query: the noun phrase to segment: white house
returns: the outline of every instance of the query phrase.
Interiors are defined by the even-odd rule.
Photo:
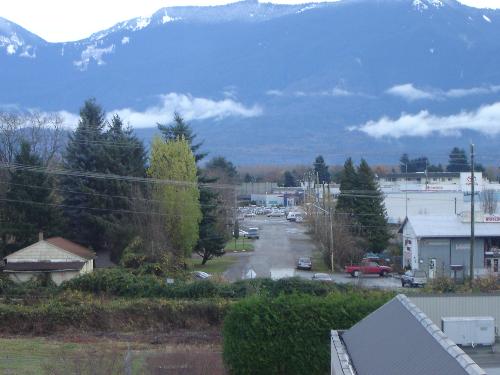
[[[55,284],[59,285],[64,281],[69,280],[83,274],[92,272],[94,268],[94,261],[96,254],[90,250],[80,245],[60,237],[56,237],[45,240],[41,235],[38,242],[11,254],[4,258],[4,265],[3,272],[7,274],[15,282],[23,282],[28,281],[37,275],[48,274]]]

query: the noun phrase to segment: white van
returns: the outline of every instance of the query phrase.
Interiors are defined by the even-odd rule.
[[[287,216],[287,220],[290,221],[296,221],[298,215],[299,217],[300,215],[300,213],[298,212],[289,212]]]

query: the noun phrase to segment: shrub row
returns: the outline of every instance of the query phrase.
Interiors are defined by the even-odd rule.
[[[166,284],[162,279],[148,275],[136,275],[123,269],[98,270],[67,282],[62,285],[62,289],[123,297],[140,298],[148,298],[153,297],[187,299],[212,298],[216,297],[225,298],[243,298],[254,294],[274,296],[281,294],[299,293],[320,296],[325,296],[333,291],[346,290],[347,287],[294,278],[275,281],[268,279],[259,279],[240,281],[233,283],[218,283],[207,280],[192,282],[185,282],[179,281],[174,284]]]
[[[223,335],[224,339],[224,359],[232,374],[240,375],[249,374],[304,375],[328,373],[330,362],[330,352],[329,337],[331,329],[347,329],[390,299],[394,294],[381,292],[349,292],[345,293],[334,293],[324,297],[318,297],[307,295],[282,295],[276,298],[265,296],[254,296],[235,303],[229,311],[224,321]]]
[[[0,331],[5,334],[50,334],[74,329],[80,331],[86,330],[103,332],[144,330],[158,332],[164,332],[173,329],[199,329],[211,326],[220,326],[229,306],[229,302],[221,300],[187,301],[177,301],[161,299],[97,299],[91,296],[72,293],[65,293],[62,295],[39,301],[33,304],[22,304],[8,303],[0,304]]]

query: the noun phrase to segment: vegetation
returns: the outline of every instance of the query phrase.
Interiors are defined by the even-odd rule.
[[[232,374],[324,374],[329,371],[330,361],[330,351],[329,338],[331,329],[347,329],[390,299],[393,294],[372,292],[366,293],[352,292],[350,293],[334,293],[322,298],[301,294],[281,295],[276,298],[270,298],[266,296],[255,296],[241,301],[232,306],[225,319],[223,331],[224,341],[224,359]]]
[[[245,250],[246,251],[253,251],[254,247],[253,240],[251,239],[241,238],[240,236],[240,238],[233,240],[229,240],[225,246],[224,250],[227,252],[233,252]]]
[[[165,226],[164,230],[170,235],[169,243],[175,255],[181,258],[189,257],[199,238],[198,226],[201,219],[201,214],[199,200],[199,191],[197,185],[195,158],[187,141],[183,139],[165,142],[159,138],[155,138],[152,145],[150,165],[147,172],[149,177],[162,180],[178,181],[173,184],[156,184],[152,195],[156,200],[161,202],[162,210],[166,215],[164,220]]]
[[[331,181],[331,176],[328,167],[325,163],[323,156],[320,155],[316,157],[316,158],[313,165],[314,169],[314,173],[315,172],[319,183],[330,183]]]
[[[340,193],[336,208],[336,216],[345,216],[341,223],[343,227],[350,227],[352,234],[361,236],[365,240],[370,251],[379,252],[383,251],[388,245],[390,237],[386,213],[383,200],[383,196],[376,181],[375,176],[368,164],[363,158],[359,166],[356,170],[351,158],[346,160],[341,178]]]

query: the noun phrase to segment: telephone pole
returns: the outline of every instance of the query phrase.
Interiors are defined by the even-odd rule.
[[[469,281],[470,287],[472,287],[474,276],[474,262],[475,232],[474,234],[475,226],[475,188],[474,165],[474,144],[471,144],[470,148],[471,168],[471,227],[470,250],[470,270]]]

